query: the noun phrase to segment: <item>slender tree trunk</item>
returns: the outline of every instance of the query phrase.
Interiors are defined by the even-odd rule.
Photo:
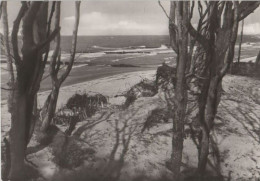
[[[11,112],[12,108],[13,92],[14,80],[15,82],[13,68],[12,61],[13,63],[10,51],[10,47],[9,42],[10,44],[9,37],[9,28],[8,23],[7,6],[7,1],[3,1],[2,4],[2,12],[4,35],[4,42],[5,52],[7,59],[7,70],[9,75],[8,86],[10,90],[9,89],[8,102],[8,111]]]
[[[27,144],[28,146],[30,139],[31,141],[32,135],[33,137],[34,130],[36,123],[39,118],[38,112],[38,108],[37,106],[38,104],[37,99],[37,95],[36,93],[34,100],[33,113],[32,120],[30,126],[28,139]]]
[[[237,62],[239,67],[241,52],[241,47],[243,40],[243,34],[244,24],[244,20],[242,20],[242,24],[240,37],[239,48],[238,53],[238,57]]]
[[[199,118],[203,120],[201,121],[202,127],[202,136],[200,142],[199,159],[198,166],[198,170],[201,176],[203,175],[206,168],[209,151],[209,149],[210,133],[213,127],[213,124],[217,110],[218,104],[219,104],[221,87],[217,77],[211,79],[205,83],[206,89],[207,95],[203,94],[201,94],[205,96],[204,100],[200,100],[202,105],[200,112],[203,115]]]
[[[9,75],[9,79],[7,84],[10,90],[9,91],[8,100],[7,102],[8,106],[8,110],[11,114],[12,113],[13,107],[14,85],[14,80],[15,82],[14,75],[12,61],[13,63],[10,50],[9,33],[8,17],[7,10],[7,1],[3,1],[2,3],[1,1],[1,15],[4,15],[2,16],[4,39],[4,45],[5,53],[7,60],[7,70]],[[2,151],[2,157],[6,157],[2,160],[4,164],[2,164],[2,179],[7,179],[10,169],[11,165],[10,154],[10,148],[9,137],[5,138],[4,139],[5,148],[6,150],[4,155]]]
[[[52,90],[49,96],[50,96],[49,100],[46,100],[49,102],[45,105],[47,106],[46,109],[46,114],[42,117],[44,118],[41,125],[40,131],[42,132],[46,132],[50,125],[53,118],[55,114],[56,108],[59,92],[59,90],[60,86],[58,85],[53,85]]]
[[[260,63],[260,51],[259,51],[256,59],[255,66],[255,70],[256,72],[259,71]]]
[[[184,124],[186,111],[187,101],[187,97],[186,82],[185,73],[188,60],[188,33],[187,28],[185,25],[185,21],[187,21],[189,12],[189,2],[173,2],[176,3],[175,15],[177,19],[178,32],[177,37],[177,44],[178,55],[177,66],[176,79],[175,92],[174,113],[173,126],[172,149],[171,162],[172,162],[171,166],[173,173],[174,180],[178,180],[180,177],[180,172],[182,163],[182,159],[184,132]]]

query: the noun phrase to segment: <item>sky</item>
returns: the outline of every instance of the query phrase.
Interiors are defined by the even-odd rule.
[[[168,20],[157,1],[87,1],[81,3],[80,21],[78,34],[81,35],[168,35]],[[74,24],[74,2],[70,2],[62,2],[61,11],[61,35],[72,35],[72,28]],[[260,7],[253,14],[249,15],[245,21],[244,34],[260,34]],[[8,2],[8,15],[10,28],[12,27],[12,23],[17,15],[20,6],[21,6],[19,2]],[[168,13],[170,5],[169,1],[162,1],[162,4],[165,8]]]

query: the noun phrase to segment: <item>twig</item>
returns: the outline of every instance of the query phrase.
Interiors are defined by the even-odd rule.
[[[160,1],[158,1],[158,3],[162,9],[166,16],[170,21],[172,25],[176,32],[178,30],[177,26],[173,20],[171,19],[162,5]]]

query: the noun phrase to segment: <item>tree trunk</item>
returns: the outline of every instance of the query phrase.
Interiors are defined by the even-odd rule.
[[[56,35],[58,30],[54,30],[50,36],[46,38],[48,8],[48,2],[32,2],[29,4],[25,2],[22,2],[22,6],[14,22],[12,33],[12,41],[13,51],[17,72],[13,101],[13,109],[11,115],[10,143],[11,157],[11,166],[9,174],[9,179],[13,181],[28,180],[25,170],[24,161],[26,149],[29,142],[34,125],[33,122],[33,111],[35,98],[39,89],[40,82],[38,77],[41,77],[45,65],[42,60],[42,56],[45,52],[45,48]],[[21,20],[23,20],[23,24],[22,28],[23,32],[22,47],[22,57],[20,57],[18,46],[18,40],[17,36],[19,29]]]
[[[243,39],[243,34],[244,24],[244,20],[242,20],[242,24],[240,37],[239,48],[238,53],[238,57],[237,62],[239,67],[241,52],[241,47]]]
[[[172,145],[171,166],[173,173],[174,180],[178,180],[180,177],[180,173],[182,162],[182,158],[184,130],[184,124],[186,111],[187,101],[187,97],[186,82],[185,73],[188,60],[188,33],[187,28],[185,25],[185,21],[187,21],[189,9],[189,2],[175,2],[176,4],[175,15],[177,19],[178,32],[177,39],[178,60],[177,61],[176,83],[175,88],[175,95],[174,100],[175,98],[174,107],[173,130]]]
[[[59,93],[59,90],[60,86],[58,85],[53,85],[53,87],[51,93],[49,95],[49,99],[47,104],[44,105],[48,106],[44,109],[46,109],[46,113],[43,117],[43,119],[40,130],[42,132],[46,132],[50,125],[53,118],[55,114],[56,107]]]
[[[32,120],[30,126],[28,139],[27,144],[28,146],[30,139],[31,141],[32,135],[33,137],[34,130],[36,123],[39,118],[38,111],[38,109],[37,104],[38,106],[37,99],[37,95],[36,93],[34,100],[33,113]]]
[[[4,38],[5,52],[7,59],[7,70],[9,75],[8,86],[10,90],[9,89],[8,102],[8,111],[11,112],[12,108],[13,93],[14,85],[14,75],[12,61],[13,63],[10,51],[9,38],[9,28],[8,23],[7,6],[7,1],[3,1],[2,4],[2,15],[3,24]]]
[[[202,132],[200,143],[199,156],[198,169],[200,176],[203,176],[206,168],[209,151],[209,147],[210,143],[209,144],[210,138],[210,133],[213,127],[215,116],[217,112],[217,108],[220,101],[220,94],[221,88],[220,83],[217,77],[215,77],[206,82],[207,85],[205,85],[207,90],[206,89],[207,94],[202,94],[205,96],[204,100],[199,99],[203,105],[203,106],[198,108],[202,109],[200,111],[201,126]]]
[[[42,113],[43,120],[42,123],[40,130],[42,133],[46,133],[48,129],[55,114],[56,107],[58,98],[59,92],[60,87],[69,74],[72,68],[75,58],[77,39],[78,28],[80,15],[80,2],[75,2],[76,7],[75,10],[75,22],[74,26],[72,44],[70,61],[64,73],[58,78],[59,69],[60,61],[60,34],[57,35],[57,40],[55,49],[53,53],[52,58],[50,65],[50,73],[52,81],[52,91],[48,97],[44,105],[44,107]],[[57,2],[56,6],[55,23],[55,27],[59,27],[60,21],[60,2]],[[44,136],[43,138],[40,139],[44,139]]]
[[[259,72],[260,62],[260,50],[259,52],[256,59],[255,66],[255,71],[259,73],[258,70]]]
[[[18,180],[22,180],[26,179],[26,176],[24,170],[24,161],[26,148],[28,141],[28,129],[30,125],[31,115],[32,117],[33,101],[34,101],[32,96],[28,95],[26,91],[21,91],[18,86],[16,91],[15,89],[14,96],[13,113],[11,119],[11,123],[12,125],[10,131],[10,139],[11,161],[11,167],[9,175],[9,179],[13,181]]]

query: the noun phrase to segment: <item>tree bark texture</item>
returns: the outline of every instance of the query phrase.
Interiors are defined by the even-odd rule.
[[[21,2],[22,6],[14,22],[12,33],[12,41],[13,51],[17,72],[17,76],[14,88],[14,93],[11,117],[10,142],[11,158],[11,167],[9,175],[9,180],[26,180],[26,174],[24,170],[24,161],[26,149],[30,139],[30,135],[34,127],[33,120],[33,113],[34,101],[40,85],[39,77],[43,76],[39,72],[43,72],[44,66],[42,57],[46,48],[56,35],[58,30],[54,30],[51,36],[47,37],[46,35],[47,27],[48,2],[30,2],[32,3]],[[17,36],[21,20],[23,23],[22,29],[23,33],[22,46],[21,50],[22,56],[21,58],[20,55],[18,45],[18,40]]]
[[[175,22],[170,22],[170,31],[172,47],[177,54],[177,65],[176,80],[173,113],[174,111],[173,126],[172,148],[171,163],[171,168],[173,172],[174,179],[177,180],[180,178],[180,171],[182,163],[182,158],[184,130],[184,125],[185,117],[187,102],[187,97],[186,82],[185,73],[188,60],[188,33],[187,28],[185,23],[188,19],[189,9],[189,2],[171,2],[171,15],[170,20],[173,21],[176,19],[176,24],[178,28],[174,29],[171,24]]]

